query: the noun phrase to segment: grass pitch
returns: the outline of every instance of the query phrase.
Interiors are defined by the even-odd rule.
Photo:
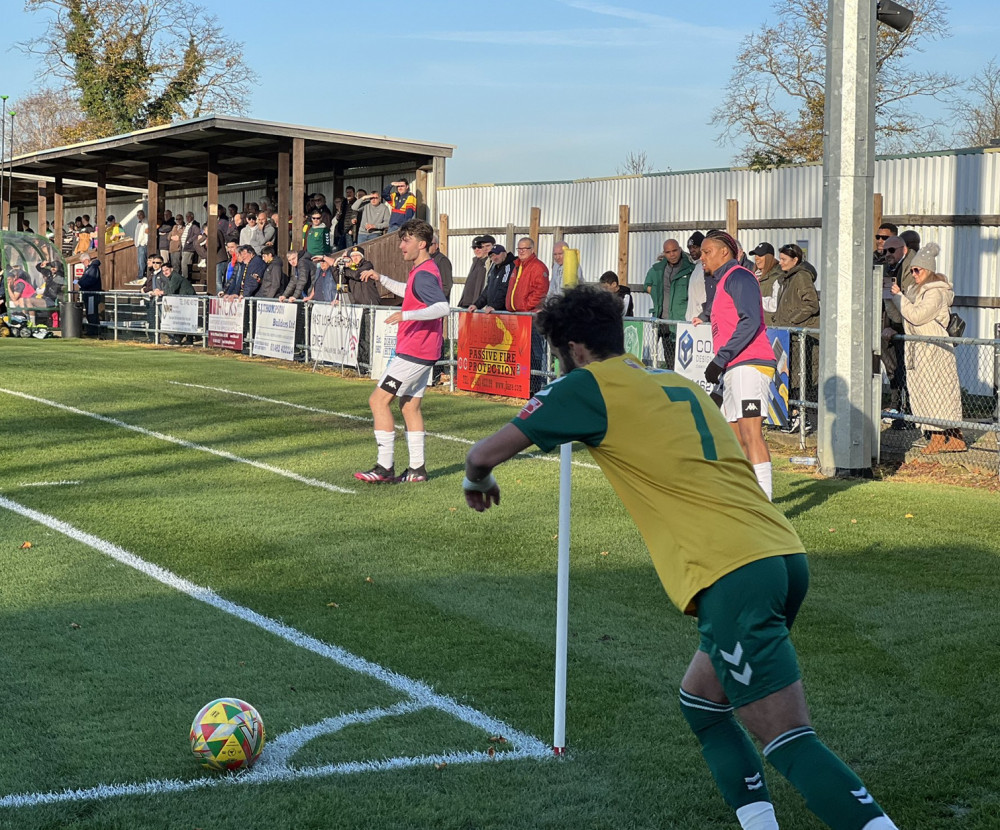
[[[542,458],[518,458],[497,471],[505,501],[483,516],[464,508],[460,485],[467,444],[496,429],[517,411],[501,403],[432,392],[426,397],[428,484],[366,487],[350,475],[375,460],[367,402],[371,384],[230,356],[104,343],[6,340],[0,343],[0,500],[0,814],[0,828],[494,827],[723,828],[735,827],[677,710],[676,687],[698,639],[692,622],[669,606],[639,538],[599,470],[575,466],[566,760],[534,751],[551,741],[558,465]],[[775,500],[794,522],[810,554],[812,588],[794,630],[816,729],[858,772],[901,827],[995,829],[999,816],[996,686],[999,574],[995,494],[926,485],[824,481],[794,473],[776,462]],[[202,704],[217,696],[242,696],[262,712],[271,748],[287,754],[272,776],[226,783],[197,767],[186,744],[189,723]],[[773,773],[769,778],[782,827],[819,828],[794,793]],[[193,596],[109,554],[124,551],[193,589]],[[322,648],[342,650],[358,663],[334,661]],[[200,588],[240,612],[205,603]],[[399,440],[397,466],[406,465],[405,441]]]

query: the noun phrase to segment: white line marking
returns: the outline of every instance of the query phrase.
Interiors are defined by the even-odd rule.
[[[370,424],[372,419],[361,416],[308,406],[286,401],[219,387],[173,381],[167,381],[172,385],[205,390],[246,398],[260,402],[269,403],[318,414],[327,415]],[[443,440],[470,446],[477,442],[458,436],[425,431],[425,435]],[[558,462],[560,457],[549,454],[518,452],[519,456],[553,462]],[[600,469],[598,465],[580,461],[572,461],[573,465],[589,469]],[[396,425],[396,431],[404,431],[405,427],[401,425]]]
[[[78,485],[82,483],[80,480],[61,480],[59,481],[22,482],[16,486],[23,487],[37,487],[60,486]]]
[[[504,735],[512,747],[510,751],[499,752],[491,759],[486,753],[470,752],[334,764],[308,768],[264,767],[260,774],[255,771],[235,776],[197,779],[190,781],[175,779],[129,784],[112,785],[42,794],[25,794],[0,797],[0,806],[28,806],[53,802],[104,798],[121,795],[177,792],[232,783],[255,783],[379,770],[398,769],[435,763],[464,763],[521,758],[551,758],[551,749],[538,739],[499,720],[433,691],[427,684],[399,674],[338,647],[324,642],[277,621],[221,597],[209,588],[197,585],[114,544],[79,529],[54,517],[0,496],[0,507],[50,528],[197,600],[349,669],[373,678],[408,696],[411,700],[396,705],[405,708],[435,708],[491,735]],[[330,728],[338,722],[335,717],[315,725],[316,730]],[[355,715],[362,719],[366,712]]]
[[[147,429],[112,418],[80,409],[53,401],[0,387],[0,392],[90,418],[186,448],[208,453],[227,460],[241,463],[315,487],[342,494],[356,494],[356,491],[339,487],[327,482],[303,476],[294,472],[233,454],[228,452],[197,444],[170,435]]]

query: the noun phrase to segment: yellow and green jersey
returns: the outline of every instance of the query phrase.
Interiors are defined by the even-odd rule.
[[[672,371],[648,369],[628,353],[577,369],[540,390],[511,422],[545,452],[567,441],[580,441],[588,447],[640,530],[662,583],[671,600],[685,613],[693,613],[695,595],[729,573],[757,559],[802,552],[804,547],[787,519],[765,496],[729,425],[703,389]]]

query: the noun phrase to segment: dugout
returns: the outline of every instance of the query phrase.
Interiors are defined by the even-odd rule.
[[[28,337],[57,327],[60,305],[67,302],[71,280],[67,276],[67,267],[58,247],[44,236],[31,233],[0,231],[0,273],[3,277],[0,292],[4,307],[0,329],[0,337],[15,334]]]
[[[303,227],[305,201],[311,182],[328,181],[334,193],[342,193],[345,181],[381,181],[379,177],[405,175],[417,200],[417,216],[436,224],[438,188],[444,186],[446,160],[453,155],[453,145],[331,129],[214,115],[14,157],[12,187],[0,206],[0,224],[9,228],[12,215],[22,218],[33,212],[36,228],[42,229],[54,212],[55,226],[66,220],[67,186],[72,181],[74,199],[84,190],[97,208],[92,213],[94,227],[104,229],[110,190],[145,198],[150,229],[157,228],[168,198],[172,204],[184,203],[208,229],[208,244],[205,272],[213,275],[218,258],[215,215],[202,206],[239,200],[225,198],[228,190],[256,190],[266,195],[282,217],[289,216],[294,229]],[[120,289],[137,278],[134,247],[130,241],[107,247],[99,232],[97,254],[102,262],[106,290]],[[279,256],[287,251],[287,236],[278,233]]]

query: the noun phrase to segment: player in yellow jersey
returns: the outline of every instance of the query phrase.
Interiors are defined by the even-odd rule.
[[[768,501],[726,420],[701,388],[670,371],[646,369],[636,357],[625,353],[620,308],[612,294],[586,285],[548,299],[535,322],[550,341],[566,374],[537,393],[510,423],[472,447],[467,456],[463,488],[468,506],[480,512],[500,503],[500,489],[491,470],[534,443],[547,452],[565,441],[580,441],[587,446],[639,528],[666,591],[678,609],[697,618],[701,642],[681,683],[680,704],[719,788],[745,830],[776,830],[778,825],[764,779],[761,757],[734,714],[763,745],[762,755],[803,794],[810,809],[834,830],[895,830],[895,826],[852,771],[818,739],[811,725],[790,630],[808,587],[808,568],[800,539],[783,514]]]

